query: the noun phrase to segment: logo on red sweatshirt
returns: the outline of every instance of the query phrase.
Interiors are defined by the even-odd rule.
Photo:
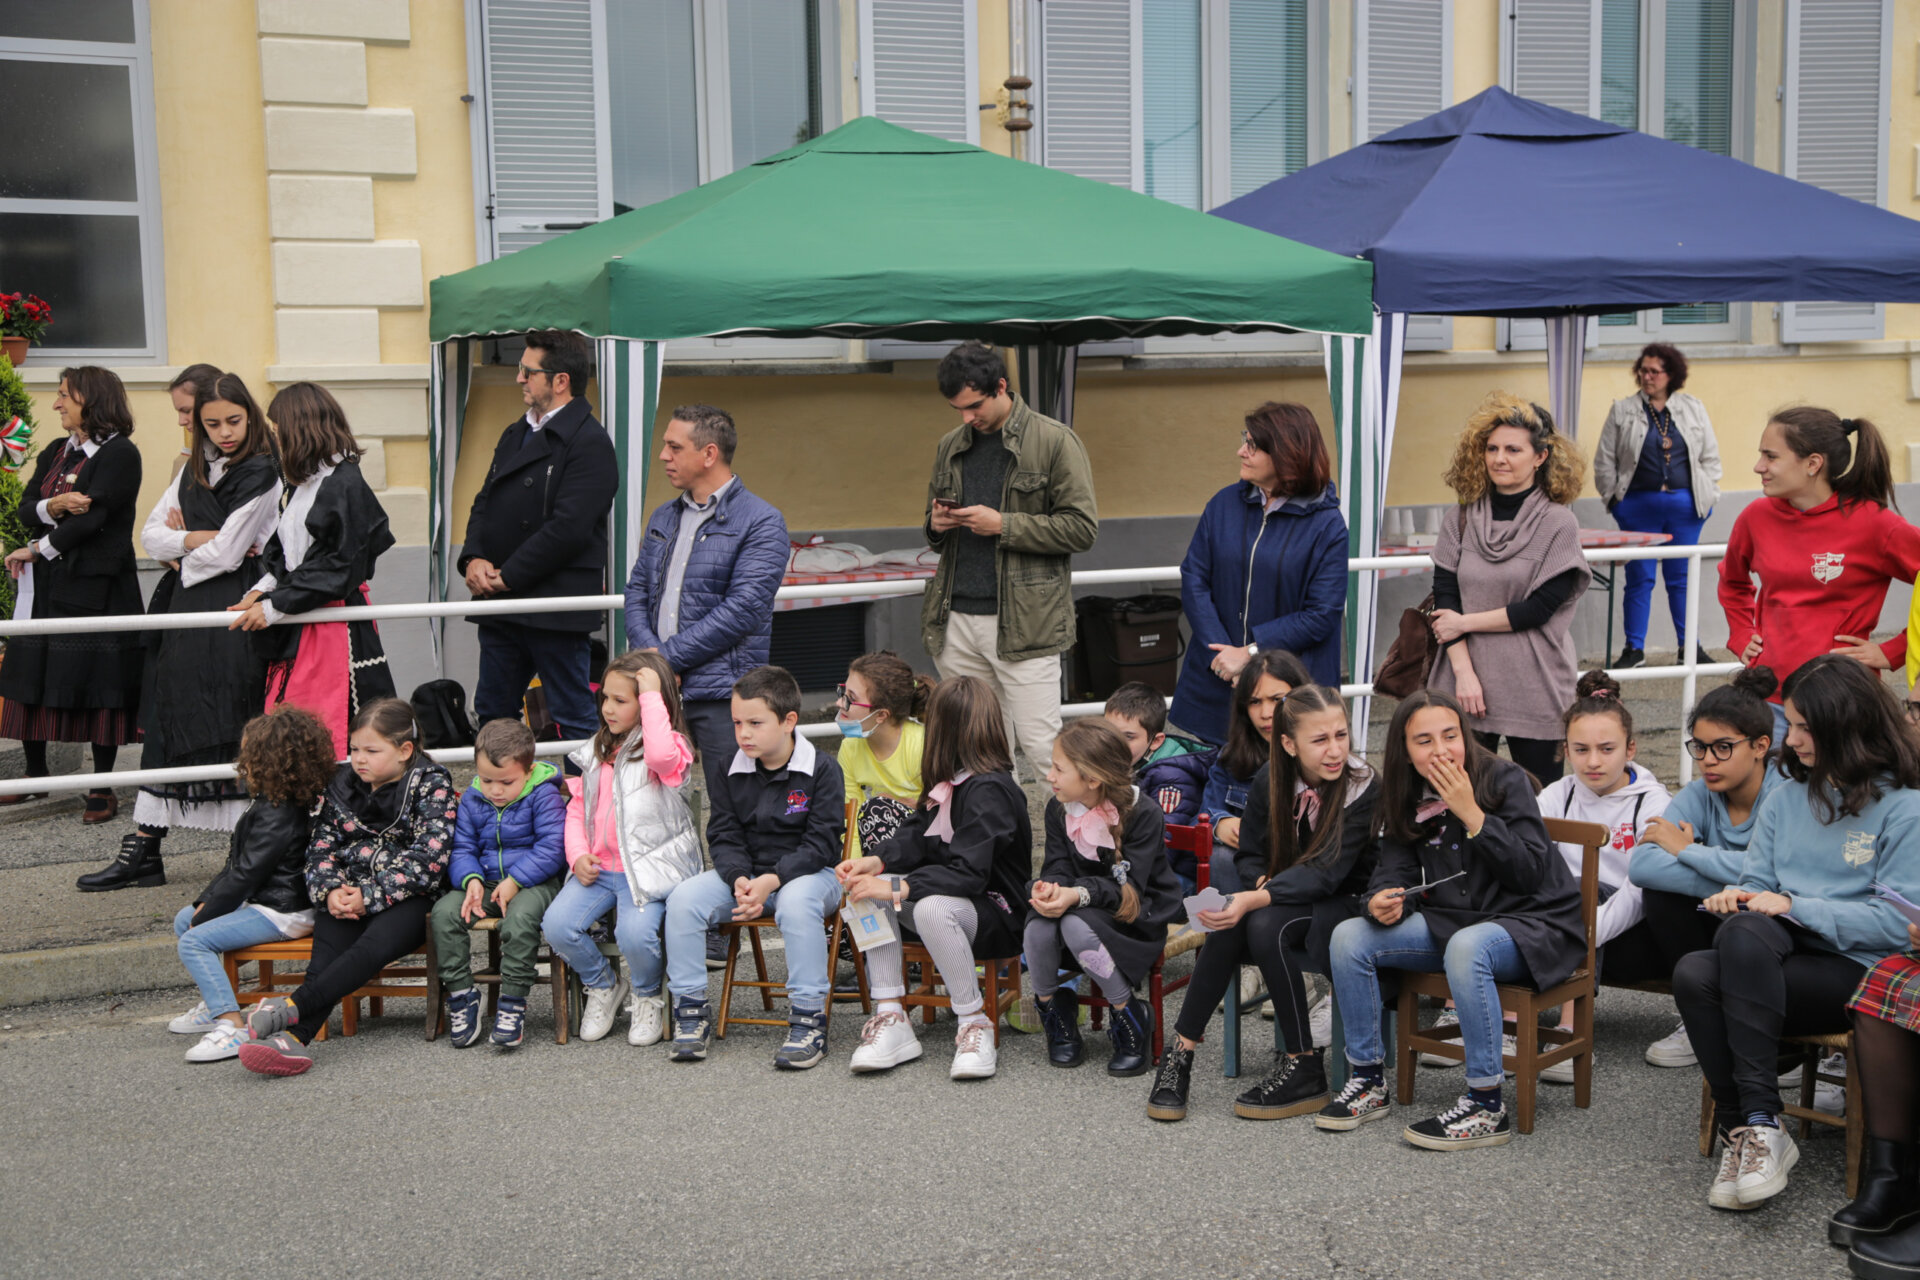
[[[1836,580],[1842,575],[1845,552],[1813,553],[1812,573],[1816,581],[1825,584]]]

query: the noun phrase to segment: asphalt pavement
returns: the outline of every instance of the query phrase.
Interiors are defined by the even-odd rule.
[[[191,1067],[165,1021],[193,1001],[189,990],[9,1011],[0,1021],[0,1252],[6,1274],[24,1276],[666,1276],[893,1277],[944,1276],[1739,1277],[1743,1280],[1845,1276],[1844,1255],[1825,1244],[1824,1216],[1844,1200],[1838,1133],[1809,1140],[1787,1191],[1758,1212],[1728,1214],[1704,1203],[1712,1166],[1695,1153],[1698,1074],[1646,1066],[1640,1050],[1674,1025],[1667,1001],[1617,990],[1602,995],[1594,1106],[1575,1109],[1568,1090],[1544,1086],[1536,1132],[1495,1149],[1441,1154],[1408,1147],[1399,1129],[1449,1103],[1462,1088],[1458,1071],[1420,1070],[1416,1104],[1351,1134],[1320,1133],[1304,1119],[1261,1124],[1231,1115],[1237,1082],[1222,1079],[1215,1031],[1199,1060],[1189,1120],[1169,1126],[1144,1117],[1150,1078],[1108,1078],[1102,1037],[1080,1070],[1051,1069],[1039,1038],[1006,1033],[996,1079],[956,1084],[946,1078],[953,1023],[924,1028],[925,1057],[883,1076],[851,1077],[845,1065],[858,1028],[857,1006],[842,1006],[825,1065],[793,1075],[772,1068],[776,1029],[736,1027],[705,1064],[670,1064],[663,1049],[627,1046],[623,1021],[606,1041],[555,1046],[545,996],[535,989],[526,1044],[515,1052],[422,1043],[421,1001],[393,1001],[355,1037],[319,1042],[310,1074],[286,1080],[254,1076],[234,1062]],[[1247,1021],[1256,1061],[1272,1024]]]

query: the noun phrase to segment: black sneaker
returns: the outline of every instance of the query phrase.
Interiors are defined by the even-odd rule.
[[[1383,1117],[1389,1113],[1390,1105],[1384,1078],[1369,1079],[1354,1073],[1343,1088],[1314,1118],[1315,1126],[1322,1129],[1340,1131],[1355,1129],[1365,1122]]]
[[[670,1060],[677,1062],[702,1061],[707,1057],[714,1035],[709,1005],[707,1001],[693,997],[681,997],[676,1001],[674,1011],[674,1032],[671,1044]]]
[[[711,971],[725,970],[728,950],[728,943],[726,938],[715,929],[706,935],[706,967]]]
[[[1646,657],[1643,649],[1636,647],[1625,647],[1620,653],[1616,661],[1611,665],[1615,669],[1626,669],[1635,668],[1645,665]]]
[[[1507,1144],[1511,1138],[1510,1115],[1504,1108],[1492,1110],[1469,1096],[1462,1096],[1453,1107],[1431,1118],[1407,1127],[1403,1135],[1410,1144],[1433,1150],[1451,1150]]]
[[[478,1042],[483,1033],[480,1016],[482,997],[478,990],[470,987],[462,991],[451,993],[447,998],[449,1041],[456,1048],[469,1047]]]
[[[1194,1054],[1192,1049],[1181,1048],[1177,1041],[1166,1046],[1147,1108],[1149,1118],[1161,1121],[1179,1121],[1186,1117],[1187,1105]]]
[[[1297,1055],[1279,1054],[1271,1072],[1255,1086],[1239,1095],[1234,1104],[1235,1114],[1243,1118],[1259,1120],[1276,1120],[1322,1110],[1329,1102],[1328,1087],[1321,1054],[1315,1052]]]
[[[823,1061],[826,1053],[826,1020],[824,1012],[792,1009],[789,1018],[789,1032],[785,1041],[776,1052],[774,1063],[776,1068],[784,1070],[806,1070]]]
[[[1047,1003],[1035,1002],[1047,1040],[1049,1060],[1054,1067],[1075,1068],[1084,1063],[1085,1047],[1078,1024],[1079,1011],[1077,994],[1069,988],[1061,987]]]

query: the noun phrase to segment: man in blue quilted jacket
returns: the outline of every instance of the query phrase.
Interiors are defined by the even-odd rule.
[[[738,678],[769,661],[774,598],[785,574],[789,553],[788,533],[781,512],[746,489],[731,467],[738,436],[731,416],[719,408],[699,403],[676,408],[664,432],[659,458],[666,476],[681,495],[653,512],[624,594],[627,637],[632,648],[658,649],[681,679],[684,714],[711,791],[713,777],[723,775],[736,751],[731,715],[731,690]]]

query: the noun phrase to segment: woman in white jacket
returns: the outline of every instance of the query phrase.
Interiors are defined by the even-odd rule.
[[[1700,400],[1682,392],[1689,370],[1684,354],[1668,343],[1647,344],[1633,365],[1639,392],[1612,404],[1593,457],[1595,486],[1623,531],[1670,534],[1672,545],[1694,545],[1718,498],[1721,462],[1712,425]],[[1613,666],[1623,668],[1643,665],[1656,561],[1632,561],[1627,566],[1623,610],[1626,644]],[[1665,582],[1680,654],[1685,654],[1685,602],[1688,562],[1682,558],[1664,561]]]
[[[1636,747],[1631,713],[1620,698],[1620,685],[1602,670],[1583,674],[1566,717],[1566,775],[1541,791],[1536,799],[1542,816],[1606,825],[1612,837],[1600,850],[1599,882],[1601,898],[1594,931],[1601,969],[1616,981],[1628,982],[1667,977],[1644,921],[1640,889],[1627,878],[1630,856],[1652,819],[1663,814],[1672,800],[1669,792],[1648,769],[1633,763]],[[1541,1072],[1541,1079],[1555,1083],[1573,1083],[1570,1060]],[[1583,849],[1563,842],[1557,846],[1576,878],[1580,875]],[[1563,1009],[1562,1028],[1571,1029],[1571,1008]]]

